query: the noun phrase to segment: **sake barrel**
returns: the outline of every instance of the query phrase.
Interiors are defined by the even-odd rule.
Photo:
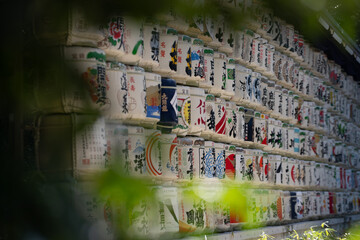
[[[99,195],[97,194],[92,181],[80,181],[82,182],[62,183],[61,188],[63,192],[68,194],[71,196],[67,196],[67,205],[68,211],[73,211],[72,214],[76,214],[77,218],[83,219],[82,227],[87,230],[80,236],[87,236],[90,230],[93,237],[108,240],[114,239],[116,230],[113,227],[115,217],[117,217],[116,212],[117,209],[112,204],[109,196]],[[53,188],[49,189],[44,186],[42,190],[44,194],[51,194],[54,190]],[[51,199],[48,195],[47,199]],[[68,193],[68,186],[70,191]]]
[[[281,80],[283,84],[289,86],[288,84],[289,80],[288,65],[289,57],[288,57],[285,55],[281,55],[281,62],[280,66],[281,72],[279,81],[280,80]]]
[[[176,88],[177,88],[177,123],[172,131],[177,134],[183,136],[187,135],[191,121],[191,105],[190,92],[190,88],[191,87],[178,85]]]
[[[245,176],[244,180],[247,181],[253,181],[254,179],[253,158],[255,153],[253,149],[244,149],[245,168]]]
[[[205,96],[205,92],[203,89],[199,88],[191,87],[190,89],[191,111],[190,125],[189,134],[199,136],[206,128],[206,124],[205,120],[206,120]]]
[[[177,123],[177,97],[176,84],[175,80],[167,78],[162,78],[161,83],[161,104],[160,121],[158,122],[158,126],[161,130],[161,131],[169,133],[172,129]]]
[[[268,154],[267,152],[263,152],[263,163],[264,177],[263,182],[268,183],[273,183],[269,181],[271,180],[269,179],[272,179],[272,175],[271,171],[273,171],[272,168],[272,166],[269,160]]]
[[[150,221],[153,220],[149,218],[150,213],[151,203],[142,199],[137,202],[129,208],[128,212],[129,220],[129,226],[126,228],[127,234],[131,235],[130,234],[140,238],[141,237],[148,236],[150,228],[149,230]]]
[[[236,105],[232,102],[228,102],[228,100],[225,104],[226,108],[226,118],[227,116],[226,132],[227,136],[231,138],[236,139],[238,134],[238,122],[236,112]]]
[[[206,62],[209,61],[208,57],[205,64],[204,48],[204,45],[202,40],[195,38],[190,40],[192,41],[191,48],[191,61],[192,65],[191,72],[191,78],[188,80],[192,80],[188,83],[200,84],[205,81],[205,67],[209,66],[210,65]],[[203,83],[205,84],[200,86],[206,86],[209,84],[207,83]],[[209,54],[207,50],[207,55]]]
[[[223,40],[221,43],[221,45],[218,50],[220,51],[228,54],[232,54],[234,51],[235,33],[235,32],[231,25],[229,24],[224,24],[224,31]]]
[[[159,121],[160,120],[161,106],[161,76],[157,74],[153,73],[145,72],[146,90],[146,122],[155,123]]]
[[[265,67],[266,65],[266,70],[263,74],[268,77],[272,79],[276,78],[275,77],[274,65],[275,57],[274,58],[275,51],[275,47],[273,45],[269,44],[268,43],[266,50],[266,62]]]
[[[143,37],[144,41],[143,50],[143,56],[141,60],[140,58],[139,65],[142,67],[146,69],[150,69],[155,68],[159,66],[159,56],[160,50],[159,52],[160,42],[160,28],[159,24],[147,22],[143,24],[143,32],[144,36]]]
[[[291,161],[289,163],[289,158],[287,157],[281,157],[282,167],[283,171],[283,185],[286,186],[290,186],[291,184],[292,179],[291,178],[291,170],[292,166]]]
[[[249,104],[251,104],[253,97],[253,75],[251,71],[251,75],[248,75],[247,79],[246,77],[246,93],[244,99]]]
[[[246,99],[246,94],[247,94],[246,90],[246,86],[248,78],[251,78],[251,70],[242,66],[238,64],[236,64],[235,67],[235,94],[232,100],[237,103],[239,103]]]
[[[177,65],[176,72],[172,76],[177,82],[178,83],[185,83],[187,79],[191,77],[192,75],[192,67],[191,46],[191,39],[189,36],[183,35],[178,35],[178,39],[177,58]]]
[[[223,40],[224,22],[216,18],[206,17],[205,16],[205,20],[206,30],[207,30],[206,34],[210,36],[212,40],[211,42],[207,43],[208,46],[216,48],[220,47]]]
[[[236,106],[235,112],[237,120],[237,128],[238,130],[237,139],[240,140],[244,141],[245,131],[245,108],[240,106]]]
[[[251,60],[252,42],[255,34],[254,33],[254,32],[248,29],[245,30],[245,31],[243,43],[243,47],[242,51],[241,58],[243,61],[243,63],[248,65],[249,64]]]
[[[153,72],[154,71],[164,76],[164,75],[169,76],[176,73],[177,69],[177,59],[178,39],[177,32],[175,29],[169,28],[161,28],[160,31],[160,35],[159,58],[159,67],[153,68]]]
[[[235,60],[240,62],[243,61],[242,58],[242,53],[244,46],[244,35],[245,35],[244,31],[236,31],[235,33],[235,37],[234,52],[233,56]]]
[[[231,58],[229,58],[227,59],[226,72],[226,85],[225,90],[223,94],[223,98],[227,99],[231,99],[235,94],[235,80],[236,76],[235,65],[235,60]]]
[[[274,57],[274,64],[273,68],[274,74],[276,78],[276,79],[280,80],[281,78],[281,68],[282,54],[280,52],[276,51],[275,50]]]
[[[276,183],[277,170],[281,171],[281,167],[279,170],[278,167],[279,167],[277,163],[276,162],[275,155],[269,154],[267,156],[268,165],[269,165],[268,169],[267,180],[268,184],[273,185],[277,184]],[[280,181],[279,181],[280,183],[282,182]]]
[[[274,82],[269,80],[268,83],[268,93],[267,108],[270,112],[271,114],[271,111],[275,111],[275,84]]]
[[[146,166],[148,174],[148,175],[152,176],[157,177],[162,175],[162,167],[161,152],[160,154],[161,149],[160,140],[161,136],[161,132],[158,130],[149,129],[145,129],[145,135],[146,139],[145,146],[145,152]]]
[[[282,164],[282,160],[280,155],[269,155],[269,159],[274,167],[275,176],[274,181],[275,185],[283,185],[284,183],[284,165]]]
[[[128,130],[127,126],[114,122],[108,121],[105,124],[106,146],[107,147],[108,165],[113,169],[120,172],[124,171],[126,162],[128,161]]]
[[[194,175],[193,173],[194,163],[194,157],[191,139],[187,138],[178,138],[178,178],[181,179],[185,179],[192,180]]]
[[[297,186],[299,181],[298,182],[300,175],[300,168],[299,168],[297,160],[292,158],[288,158],[288,163],[290,174],[290,178],[289,185],[292,186]]]
[[[258,113],[260,112],[255,112],[254,125],[254,142],[260,144],[267,145],[268,135],[268,123],[267,125],[268,116],[264,114]]]
[[[264,167],[263,156],[263,152],[260,150],[254,150],[253,161],[254,180],[254,183],[258,183],[258,184],[264,181]]]
[[[160,153],[162,164],[162,177],[166,179],[177,179],[178,177],[178,145],[177,136],[174,134],[161,134],[160,139],[160,143],[161,149]]]
[[[150,221],[149,224],[149,235],[153,238],[157,238],[163,234],[170,233],[177,233],[179,230],[179,207],[178,200],[179,202],[178,189],[175,187],[169,187],[161,186],[154,189],[155,195],[158,201],[157,201],[151,205],[149,216]]]
[[[256,72],[253,72],[252,75],[252,92],[253,90],[252,99],[251,97],[252,102],[259,106],[261,105],[261,74]]]
[[[279,117],[281,117],[283,113],[284,104],[283,97],[282,87],[279,85],[275,85],[275,102],[274,109],[275,111],[274,116]]]
[[[204,81],[199,82],[199,86],[203,88],[208,89],[215,85],[215,75],[214,70],[215,72],[214,59],[214,53],[213,49],[209,48],[205,48],[203,49],[204,67]],[[193,75],[194,77],[195,75],[195,71]],[[196,55],[195,58],[196,60]]]
[[[145,74],[144,69],[136,66],[127,66],[128,88],[128,99],[129,113],[129,117],[132,121],[136,121],[140,122],[145,120],[146,116],[146,85]]]
[[[226,119],[227,121],[226,112],[225,102],[223,99],[217,98],[216,97],[215,104],[215,133],[220,135],[225,136],[226,134]]]
[[[211,93],[218,96],[222,94],[222,93],[226,88],[226,73],[227,69],[226,66],[227,62],[226,55],[222,53],[216,52],[214,54],[214,84],[212,88],[208,90]]]
[[[265,113],[267,109],[269,95],[268,90],[268,79],[266,77],[262,77],[260,83],[261,100],[261,104],[262,108],[261,108]]]
[[[128,129],[128,142],[129,160],[125,170],[126,173],[127,171],[130,175],[138,177],[141,176],[146,176],[148,175],[147,171],[146,160],[146,151],[145,147],[146,139],[145,132],[144,128],[135,126],[129,126]]]
[[[244,139],[245,141],[254,142],[254,111],[251,109],[245,109],[245,113],[244,120],[245,124],[244,131]]]
[[[232,180],[236,179],[235,178],[236,160],[236,147],[233,145],[225,145],[225,178]]]
[[[217,109],[216,107],[215,100],[215,96],[211,94],[207,94],[205,100],[205,119],[206,123],[205,127],[205,131],[202,132],[202,135],[205,137],[215,134],[216,118]]]
[[[185,188],[179,190],[179,228],[179,232],[182,233],[187,232],[185,233],[192,232],[200,232],[206,228],[206,202],[199,198],[191,198],[191,190]]]
[[[263,72],[267,71],[267,57],[266,52],[267,54],[267,48],[270,47],[270,46],[265,39],[261,39],[261,42],[259,46],[259,56],[258,60],[259,64],[258,71],[261,73],[265,73]]]
[[[246,169],[244,153],[244,149],[240,148],[241,147],[236,147],[235,158],[235,180],[240,182],[245,180],[246,175],[245,169]]]
[[[128,94],[128,81],[126,69],[126,66],[120,63],[116,62],[106,62],[106,74],[108,78],[108,82],[109,88],[108,86],[107,94],[109,99],[110,107],[106,110],[105,115],[110,119],[124,119],[129,118]]]
[[[252,40],[252,44],[251,42],[252,47],[250,53],[250,65],[256,69],[257,71],[260,64],[260,46],[262,42],[259,35],[257,34],[255,34],[255,36]]]
[[[143,24],[141,20],[137,19],[128,16],[124,16],[124,24],[123,45],[118,47],[121,48],[123,46],[124,54],[118,56],[119,61],[124,62],[122,63],[130,64],[134,65],[139,63],[143,56],[144,40],[143,28]]]
[[[100,172],[106,168],[108,161],[105,131],[105,120],[102,118],[96,119],[96,117],[89,115],[78,115],[74,114],[66,115],[55,114],[42,116],[39,120],[37,140],[38,144],[37,149],[38,166],[40,170],[53,179],[65,179],[69,177],[83,178],[91,175],[96,172]]]
[[[299,154],[302,155],[307,156],[309,155],[309,151],[308,150],[306,141],[307,137],[307,134],[310,132],[306,130],[300,130],[299,133]]]
[[[205,163],[205,149],[204,144],[205,142],[203,138],[195,137],[191,137],[189,138],[192,142],[193,156],[194,161],[193,170],[193,177],[197,179],[200,178],[202,178],[201,179],[205,177],[205,168],[206,170]]]
[[[226,169],[225,160],[225,145],[222,143],[214,143],[215,153],[215,159],[214,163],[215,167],[215,176],[220,179],[226,178],[225,177],[225,167]]]
[[[205,178],[211,178],[215,177],[215,143],[211,141],[205,141],[204,145],[205,157]]]
[[[286,25],[287,31],[287,33],[286,40],[288,44],[287,50],[290,52],[294,52],[294,26],[293,26],[289,24]]]

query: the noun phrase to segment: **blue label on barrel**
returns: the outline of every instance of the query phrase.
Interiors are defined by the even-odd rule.
[[[160,121],[158,125],[163,131],[164,129],[162,128],[167,128],[171,131],[172,127],[176,125],[177,123],[177,97],[176,84],[175,80],[167,78],[162,78],[161,93],[161,108]]]

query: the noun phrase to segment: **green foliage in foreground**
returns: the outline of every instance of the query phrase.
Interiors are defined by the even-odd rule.
[[[348,233],[345,233],[342,237],[335,229],[331,228],[327,223],[329,222],[325,222],[321,224],[321,227],[315,226],[310,227],[310,229],[305,231],[301,234],[295,230],[294,229],[291,235],[285,239],[288,240],[351,240],[360,239],[360,235],[357,233],[360,233],[360,230],[354,228],[350,229]],[[263,232],[258,239],[259,240],[269,240],[274,239],[276,238]]]

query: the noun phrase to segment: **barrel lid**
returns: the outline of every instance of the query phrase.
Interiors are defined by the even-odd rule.
[[[238,109],[238,111],[243,112],[245,111],[245,108],[241,106],[239,106]]]
[[[193,143],[194,146],[204,146],[204,144],[205,140],[203,138],[195,137],[189,137],[189,139],[191,139]]]
[[[179,41],[183,41],[186,42],[191,43],[191,38],[189,36],[185,35],[178,35],[178,39]]]
[[[202,96],[205,97],[205,90],[201,88],[194,87],[190,87],[190,95],[198,96]]]
[[[206,101],[215,101],[215,96],[212,94],[207,94],[206,97]]]
[[[240,147],[236,147],[236,152],[239,153],[243,153],[244,151],[244,149]]]
[[[239,64],[236,64],[235,67],[236,71],[239,71],[251,74],[252,70],[243,66]]]
[[[140,135],[144,134],[145,131],[143,127],[135,126],[128,126],[128,134],[131,135]]]
[[[110,70],[126,71],[126,65],[122,63],[113,61],[107,61],[106,64],[106,68]]]
[[[225,100],[221,98],[217,97],[216,99],[215,97],[215,102],[218,104],[225,104]]]
[[[270,87],[274,87],[275,86],[275,82],[270,80],[268,80],[268,86]]]
[[[214,144],[216,144],[212,141],[205,141],[204,146],[207,147],[214,147]]]
[[[145,78],[146,80],[155,81],[160,83],[161,81],[161,76],[158,74],[149,72],[145,72]]]
[[[176,81],[174,79],[168,78],[162,78],[161,81],[161,85],[164,86],[171,86],[176,87]]]
[[[193,141],[189,138],[185,138],[187,137],[183,138],[178,138],[178,144],[184,146],[192,146]]]
[[[234,109],[235,111],[236,104],[235,103],[230,101],[226,101],[226,108],[229,109]]]
[[[190,95],[190,88],[189,86],[177,85],[177,94],[180,95],[178,94],[182,95],[180,94],[186,95]]]
[[[210,56],[213,56],[214,54],[214,50],[210,48],[205,48],[203,49],[204,55]]]
[[[163,29],[162,32],[163,33],[169,35],[177,35],[178,34],[177,30],[176,30],[172,28],[165,28],[167,29]]]
[[[268,78],[267,78],[263,76],[261,78],[261,82],[267,84],[268,82]]]
[[[254,36],[254,32],[252,30],[248,29],[246,29],[245,32],[245,34],[252,36]]]
[[[126,65],[127,74],[128,73],[137,73],[144,74],[145,70],[142,68],[138,66]]]
[[[193,38],[192,40],[192,44],[197,45],[203,46],[204,44],[202,40],[197,38]]]
[[[225,150],[227,151],[234,152],[236,151],[236,146],[234,145],[230,145],[226,144],[225,146]]]
[[[225,148],[225,144],[223,143],[219,143],[215,142],[214,145],[215,148],[220,149],[224,149]]]
[[[106,56],[104,51],[102,50],[97,48],[85,47],[71,46],[73,47],[64,47],[64,58],[65,60],[74,61],[92,61],[104,63],[106,62]]]
[[[248,109],[244,108],[246,109],[244,110],[246,115],[248,115],[253,116],[254,114],[254,110],[252,109]]]
[[[235,64],[235,59],[231,58],[227,58],[229,64]]]
[[[261,74],[257,72],[254,72],[253,70],[252,75],[254,77],[261,77]]]
[[[226,59],[226,54],[224,53],[218,52],[214,52],[214,58]]]
[[[161,134],[160,139],[161,142],[166,143],[172,143],[173,141],[173,144],[177,144],[177,136],[176,134],[163,134],[165,133]],[[176,138],[176,141],[173,140],[175,140]]]

